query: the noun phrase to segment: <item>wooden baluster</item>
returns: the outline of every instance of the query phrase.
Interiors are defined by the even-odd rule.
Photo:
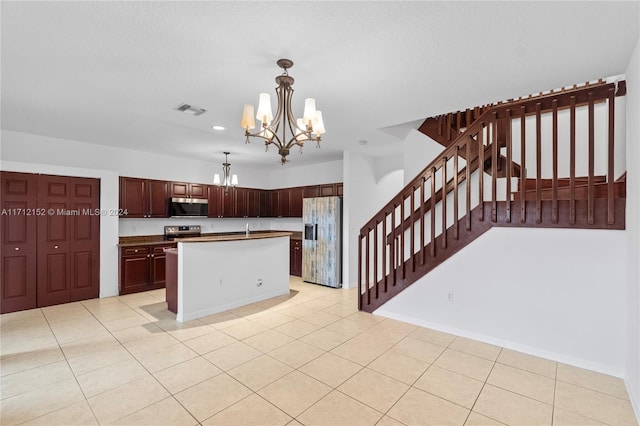
[[[373,240],[374,238],[373,269],[373,276],[375,288],[376,299],[380,298],[379,297],[379,291],[378,268],[378,223],[376,220],[375,225],[373,232],[374,232]]]
[[[575,96],[571,96],[570,99],[570,215],[569,220],[570,224],[575,224],[576,222],[575,190],[576,164],[576,100]]]
[[[446,124],[447,140],[450,141],[451,141],[452,120],[452,113],[448,113],[447,118]]]
[[[439,115],[437,119],[438,123],[438,134],[439,136],[442,135],[443,131],[444,123],[444,119],[443,115]]]
[[[360,233],[358,239],[359,244],[358,247],[358,309],[362,311],[363,299],[363,292],[362,271],[363,264],[362,259],[362,249],[363,241],[362,233]],[[371,302],[368,300],[367,305]]]
[[[458,209],[458,186],[459,182],[458,175],[458,167],[459,145],[456,145],[455,149],[453,162],[454,174],[454,239],[459,240],[459,232]]]
[[[614,137],[615,119],[615,95],[614,90],[612,87],[608,92],[608,107],[609,105],[608,113],[609,117],[608,128],[608,170],[607,183],[608,197],[607,220],[608,224],[614,224],[615,220],[614,193],[614,178],[615,169],[614,171],[615,141]]]
[[[484,129],[484,125],[483,125],[477,136],[478,141],[479,157],[478,163],[479,177],[479,195],[480,215],[479,220],[484,222],[484,146],[483,139]]]
[[[422,254],[422,265],[426,264],[426,255],[424,234],[425,232],[425,177],[423,176],[421,180],[420,189],[420,251]]]
[[[365,242],[366,249],[365,254],[366,261],[365,262],[366,267],[365,271],[365,275],[367,292],[367,304],[371,304],[371,300],[370,291],[371,293],[370,284],[370,242],[369,243],[370,235],[370,231],[368,228],[367,232]]]
[[[471,141],[473,140],[469,134],[466,140],[466,163],[465,167],[466,179],[465,178],[466,184],[466,228],[469,232],[471,229]]]
[[[402,268],[401,273],[402,271],[402,279],[406,279],[405,256],[405,202],[406,198],[405,198],[404,193],[401,198],[400,212],[400,232],[401,230],[400,239],[400,260]]]
[[[593,93],[588,93],[588,157],[588,206],[587,208],[588,224],[594,224],[594,175],[595,163],[594,158],[595,152],[594,109],[594,100]]]
[[[431,256],[435,258],[435,193],[436,183],[435,185],[436,168],[432,166],[430,180],[431,178],[431,207],[430,211],[431,223],[430,248]]]
[[[442,162],[442,201],[442,238],[441,242],[442,248],[447,248],[447,233],[446,222],[447,218],[446,215],[446,208],[447,204],[446,200],[447,196],[446,188],[447,182],[447,158],[445,155]]]
[[[506,140],[507,158],[507,169],[506,192],[506,217],[505,219],[507,223],[511,223],[511,189],[512,167],[512,140],[511,135],[512,131],[511,126],[511,110],[507,109],[505,113],[506,117],[505,119],[507,123],[505,127],[506,132],[505,136]]]
[[[385,212],[383,216],[382,229],[382,262],[383,282],[384,290],[385,294],[388,290],[387,265],[387,256],[386,258],[387,250],[387,237],[388,239],[387,230],[387,215]]]
[[[490,142],[492,145],[492,157],[491,161],[492,175],[491,181],[492,191],[491,214],[491,221],[495,223],[497,220],[497,165],[499,161],[498,150],[498,140],[497,136],[498,132],[498,127],[497,114],[494,110],[491,125],[491,137]]]
[[[541,165],[542,161],[541,120],[541,104],[537,102],[536,107],[536,180],[536,223],[541,223],[542,219],[542,208],[541,197],[542,181],[541,179],[542,169]]]
[[[462,114],[459,110],[457,113],[456,124],[456,138],[461,132],[461,124]]]
[[[471,111],[468,107],[465,112],[465,127],[468,129],[471,124]]]
[[[558,223],[558,150],[558,102],[555,98],[552,102],[552,166],[553,170],[552,185],[552,223]]]
[[[409,218],[410,222],[410,249],[409,253],[411,258],[412,272],[415,272],[415,222],[414,217],[415,195],[415,189],[412,185],[411,189]]]
[[[395,223],[396,213],[396,206],[394,203],[392,208],[391,223],[391,237],[392,235],[390,250],[390,254],[391,272],[393,273],[392,282],[392,286],[396,286],[397,278],[397,264],[396,259],[397,255],[396,240],[396,227]]]
[[[521,156],[520,184],[521,215],[521,223],[526,223],[526,193],[525,189],[526,183],[526,110],[524,104],[521,108],[520,122]]]

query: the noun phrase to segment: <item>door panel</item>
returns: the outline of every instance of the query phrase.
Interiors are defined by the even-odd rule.
[[[99,268],[100,240],[99,236],[100,214],[83,214],[83,212],[94,212],[100,208],[99,195],[100,189],[99,180],[84,178],[72,178],[71,183],[73,196],[68,200],[73,211],[82,213],[78,215],[72,215],[68,216],[70,231],[69,249],[70,269],[70,300],[75,301],[99,297]]]
[[[41,307],[70,302],[69,259],[67,254],[69,250],[68,214],[71,208],[68,202],[70,192],[70,178],[58,176],[40,175],[38,185],[38,207],[48,213],[38,216],[38,226],[37,233],[38,237],[37,260],[38,264],[37,291],[37,303]]]
[[[0,281],[0,312],[4,313],[35,308],[37,304],[36,296],[37,222],[36,210],[37,182],[37,175],[33,174],[2,172],[0,180],[2,189],[1,208],[5,211],[0,218]]]
[[[76,290],[82,290],[91,289],[94,285],[93,251],[88,251],[80,252],[76,251],[73,255],[72,264],[72,292]]]

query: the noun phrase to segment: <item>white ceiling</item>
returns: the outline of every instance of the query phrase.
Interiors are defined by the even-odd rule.
[[[327,130],[319,151],[307,145],[302,156],[292,151],[290,166],[340,159],[344,150],[366,151],[374,156],[392,152],[403,134],[431,115],[623,73],[638,40],[639,2],[437,2],[417,1],[243,2],[238,1],[168,2],[19,2],[1,1],[1,124],[3,129],[218,162],[223,159],[222,151],[231,151],[231,162],[280,166],[274,149],[267,155],[259,139],[246,146],[239,122],[244,102],[256,104],[260,91],[274,94],[277,58],[290,58],[295,63],[289,74],[295,78],[294,109],[300,116],[304,98],[313,96],[322,112]],[[172,109],[184,102],[209,110],[197,118]],[[215,123],[227,127],[222,133],[210,129]]]

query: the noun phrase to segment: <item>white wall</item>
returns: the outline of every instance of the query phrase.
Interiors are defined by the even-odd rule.
[[[343,288],[357,287],[358,283],[358,237],[362,226],[402,188],[404,174],[401,170],[389,172],[377,181],[376,178],[377,172],[375,164],[375,159],[364,154],[348,151],[344,152],[344,189],[343,212]]]
[[[408,184],[420,172],[435,158],[444,150],[444,147],[420,132],[416,130],[412,130],[407,136],[403,142],[403,151],[404,185]]]
[[[515,228],[493,228],[380,308],[375,313],[483,341],[520,351],[619,376],[624,372],[625,323],[627,319],[625,306],[625,235],[623,231]],[[453,303],[448,300],[448,294],[453,292]]]
[[[636,415],[640,420],[640,147],[640,124],[638,118],[640,114],[640,40],[639,40],[626,71],[627,79],[627,159],[627,194],[626,217],[626,248],[628,272],[627,277],[627,307],[629,314],[627,327],[626,373],[625,377],[627,386]]]
[[[28,163],[75,167],[90,169],[112,170],[123,176],[202,183],[212,183],[214,173],[221,173],[223,158],[218,162],[211,162],[181,158],[139,151],[104,146],[17,132],[2,130],[2,160]],[[231,158],[232,172],[239,175],[240,186],[262,188],[269,184],[270,178],[268,170],[254,167],[235,166]]]
[[[270,189],[298,186],[312,185],[324,183],[330,183],[343,182],[343,161],[337,161],[300,166],[295,166],[295,163],[289,163],[285,166],[281,167],[277,170],[270,172]]]

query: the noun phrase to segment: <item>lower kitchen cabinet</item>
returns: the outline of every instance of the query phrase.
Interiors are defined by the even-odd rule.
[[[177,244],[160,244],[156,245],[132,246],[120,248],[119,294],[127,294],[155,289],[164,288],[166,281],[165,269],[166,255],[163,250],[166,248],[175,248]]]
[[[297,276],[302,276],[302,241],[295,239],[290,239],[290,275]]]

